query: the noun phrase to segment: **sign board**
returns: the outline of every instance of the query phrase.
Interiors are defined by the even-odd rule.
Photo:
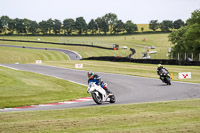
[[[36,60],[36,64],[42,64],[42,60]]]
[[[184,79],[191,78],[191,72],[181,72],[183,73],[179,73],[179,79]]]
[[[75,68],[83,68],[83,64],[75,64]]]

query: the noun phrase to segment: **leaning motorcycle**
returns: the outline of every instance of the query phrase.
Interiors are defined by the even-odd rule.
[[[161,69],[160,72],[160,76],[162,81],[168,85],[171,85],[171,79],[169,74],[165,69]]]
[[[105,90],[100,86],[95,84],[95,82],[90,82],[88,86],[87,92],[91,94],[92,97],[95,102],[95,103],[99,104],[103,104],[101,103],[106,102],[115,103],[116,100],[114,95],[113,93],[107,94]]]

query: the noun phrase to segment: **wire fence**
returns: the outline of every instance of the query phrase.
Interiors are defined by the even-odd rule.
[[[172,54],[170,55],[170,59],[175,59],[181,61],[200,61],[200,53],[195,53],[197,54],[191,53],[175,53],[177,54]]]

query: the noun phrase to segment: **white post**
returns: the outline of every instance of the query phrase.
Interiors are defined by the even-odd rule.
[[[178,61],[179,59],[179,52],[178,54]]]
[[[200,60],[200,52],[199,54],[199,62]]]
[[[185,61],[186,59],[186,52],[185,54]]]
[[[193,60],[193,52],[192,54],[192,62]]]

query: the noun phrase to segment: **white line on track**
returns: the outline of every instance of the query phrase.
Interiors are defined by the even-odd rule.
[[[0,64],[0,66],[8,68],[19,71],[20,70],[12,67],[11,67]]]

